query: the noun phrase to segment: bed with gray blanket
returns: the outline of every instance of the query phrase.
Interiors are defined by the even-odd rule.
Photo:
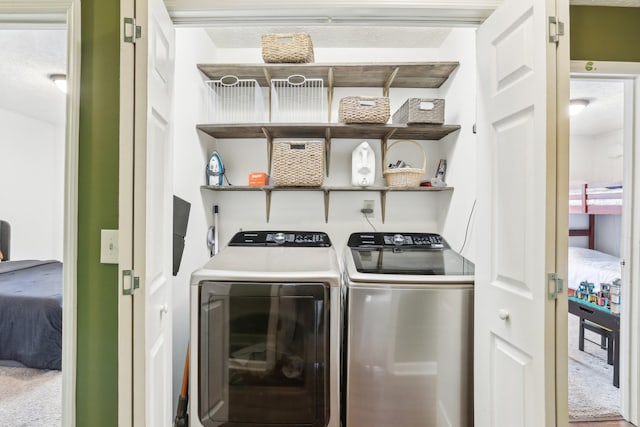
[[[61,370],[62,325],[62,263],[57,261],[22,260],[10,262],[5,255],[5,261],[0,262],[0,360],[13,360],[32,368]],[[0,243],[7,243],[7,233],[0,237]],[[4,254],[8,253],[7,246],[4,246]]]

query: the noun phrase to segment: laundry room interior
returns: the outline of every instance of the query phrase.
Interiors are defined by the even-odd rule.
[[[174,396],[180,391],[185,353],[189,339],[189,286],[191,273],[204,265],[211,256],[207,243],[207,230],[215,224],[219,248],[224,248],[233,235],[239,231],[262,230],[327,232],[341,263],[349,235],[356,232],[429,233],[441,234],[451,247],[469,260],[474,261],[473,217],[477,182],[476,173],[475,121],[476,117],[476,75],[475,28],[458,27],[454,28],[395,26],[312,25],[303,27],[281,26],[247,27],[176,28],[176,53],[174,82],[173,163],[174,195],[191,204],[183,255],[173,287],[173,384]],[[196,126],[215,122],[206,82],[215,79],[199,71],[198,64],[255,64],[258,70],[263,62],[261,47],[261,33],[292,33],[306,31],[311,37],[316,64],[385,64],[401,68],[403,64],[442,62],[460,63],[440,87],[393,87],[393,76],[389,74],[389,108],[392,115],[409,98],[445,99],[444,119],[445,125],[459,125],[460,129],[438,140],[413,138],[418,144],[398,143],[387,158],[406,162],[411,167],[420,168],[424,157],[426,161],[421,181],[428,181],[436,175],[440,159],[446,160],[446,187],[420,191],[400,191],[386,187],[383,171],[381,138],[331,138],[328,152],[329,168],[321,186],[333,189],[351,187],[353,149],[366,140],[375,152],[375,190],[341,191],[272,191],[269,202],[265,191],[224,191],[207,185],[206,168],[213,152],[217,152],[224,166],[224,186],[247,187],[250,172],[269,172],[267,138],[214,138]],[[383,87],[335,87],[331,104],[331,123],[338,123],[340,98],[352,96],[382,96]],[[325,141],[324,138],[293,138],[273,138],[273,141]],[[265,111],[269,109],[269,88],[261,87]],[[373,212],[366,214],[361,212],[365,201],[373,201]],[[328,81],[323,81],[323,91],[328,95]],[[213,207],[218,206],[218,218],[214,219]],[[391,135],[389,144],[397,140]]]
[[[236,232],[258,230],[326,232],[331,240],[342,268],[343,256],[349,235],[357,232],[440,233],[451,247],[470,260],[474,260],[473,215],[475,203],[475,97],[476,77],[475,28],[460,28],[326,25],[305,27],[269,26],[250,28],[213,27],[209,28],[175,28],[176,44],[173,139],[174,195],[191,204],[182,258],[173,288],[173,395],[179,394],[182,378],[182,367],[189,339],[189,322],[195,321],[194,313],[189,314],[189,286],[191,273],[204,265],[211,256],[207,243],[207,231],[214,226],[219,250],[223,249]],[[415,137],[412,143],[390,137],[387,146],[399,141],[388,153],[388,162],[400,160],[415,168],[425,168],[420,180],[426,182],[436,177],[440,160],[446,160],[445,187],[413,188],[389,188],[383,175],[382,137],[330,138],[324,161],[329,163],[321,188],[352,189],[352,151],[365,140],[369,143],[375,155],[375,179],[369,191],[366,187],[352,191],[320,191],[316,188],[273,189],[269,201],[265,191],[221,191],[220,187],[248,187],[249,173],[260,172],[269,173],[267,138],[214,138],[197,126],[220,122],[206,82],[227,76],[206,76],[198,66],[221,64],[252,64],[261,75],[262,56],[261,35],[306,32],[313,42],[314,64],[323,65],[341,64],[386,65],[401,76],[403,64],[457,63],[450,75],[437,87],[393,87],[394,76],[389,74],[389,112],[392,116],[408,98],[444,99],[444,125],[458,125],[458,129],[437,140]],[[339,122],[339,104],[342,97],[381,97],[384,87],[334,87],[330,103],[327,78],[322,81],[325,98],[324,122],[335,124]],[[206,171],[211,156],[215,151],[224,166],[224,178],[220,186],[208,186]],[[270,99],[269,87],[260,87],[267,124]],[[327,141],[323,138],[272,138],[276,141]],[[373,213],[362,213],[363,205],[373,200]],[[219,211],[214,218],[214,205]],[[246,76],[229,74],[240,79]]]

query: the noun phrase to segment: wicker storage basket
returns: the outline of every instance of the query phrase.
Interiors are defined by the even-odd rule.
[[[418,98],[410,98],[392,115],[392,123],[403,123],[444,124],[444,115],[445,99]]]
[[[314,62],[314,56],[311,38],[308,33],[298,33],[280,34],[268,33],[262,35],[262,56],[265,63],[310,63]]]
[[[271,176],[271,183],[275,186],[301,186],[316,187],[322,185],[324,176],[324,143],[320,141],[285,141],[280,142],[273,141],[272,156],[273,162]]]
[[[410,140],[401,140],[390,144],[385,151],[383,157],[383,163],[385,166],[383,171],[383,175],[389,187],[418,187],[426,170],[426,153],[416,141]],[[408,167],[400,168],[388,168],[387,157],[389,150],[395,145],[401,143],[410,143],[415,145],[421,150],[423,159],[422,166],[421,168]]]
[[[387,123],[390,116],[389,97],[372,97],[354,96],[342,98],[339,105],[339,121],[343,123]]]

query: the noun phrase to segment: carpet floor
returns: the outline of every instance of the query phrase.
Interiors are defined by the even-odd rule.
[[[14,367],[0,366],[0,427],[57,427],[61,426],[62,375],[61,371],[43,370],[20,367]]]
[[[568,345],[569,351],[569,416],[570,420],[602,419],[620,416],[621,396],[619,388],[614,387],[612,383],[613,375],[613,366],[606,363],[606,350],[601,349],[599,345],[585,340],[585,352],[578,350],[579,318],[569,313],[569,325],[568,329],[569,341]],[[585,331],[585,336],[593,341],[600,342],[600,336],[590,331]]]

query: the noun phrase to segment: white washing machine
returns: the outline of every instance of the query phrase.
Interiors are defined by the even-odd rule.
[[[344,363],[346,374],[344,389],[346,427],[385,427],[392,426],[415,427],[473,427],[473,299],[474,265],[451,249],[443,238],[437,234],[415,233],[355,233],[350,236],[345,253],[345,280],[347,300]]]
[[[289,231],[254,231],[237,233],[228,244],[201,269],[191,275],[190,378],[190,426],[195,427],[283,427],[287,426],[340,427],[339,375],[340,371],[341,309],[340,296],[341,275],[335,251],[326,233]]]

